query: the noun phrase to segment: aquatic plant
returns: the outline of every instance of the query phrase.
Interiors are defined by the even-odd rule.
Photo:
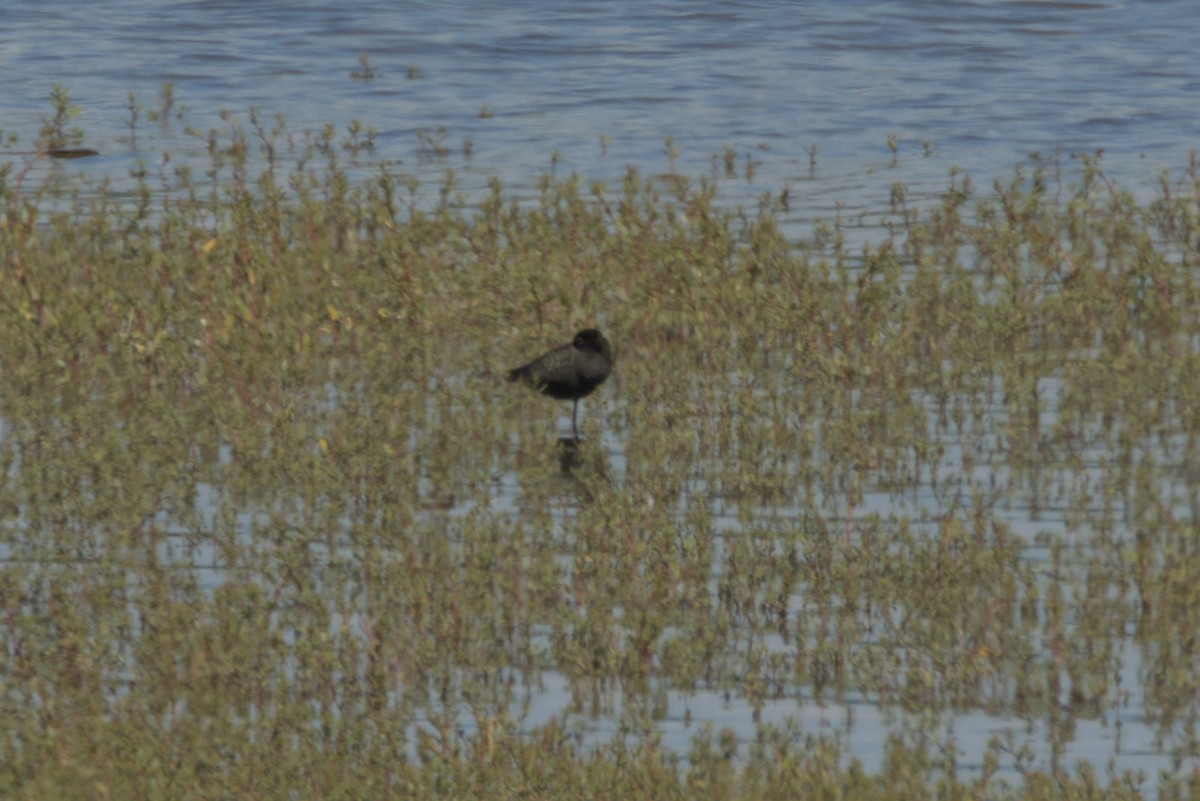
[[[0,168],[0,463],[0,729],[0,793],[5,797],[793,798],[798,797],[1175,797],[1193,793],[1197,698],[1195,531],[1200,413],[1196,265],[1199,182],[1194,162],[1146,204],[1106,181],[1099,158],[1082,159],[1069,182],[1056,160],[1027,164],[985,193],[955,172],[942,196],[919,201],[895,186],[869,241],[853,250],[846,220],[817,221],[805,242],[789,241],[770,202],[754,213],[721,204],[715,180],[625,174],[611,185],[548,175],[523,196],[494,181],[485,197],[466,199],[453,178],[431,188],[384,165],[366,168],[327,131],[299,135],[252,117],[200,135],[207,168],[146,167],[133,194],[119,197],[45,166],[44,155]],[[540,343],[595,322],[620,346],[620,368],[590,403],[586,440],[565,470],[551,432],[557,409],[502,386],[502,370]],[[1078,721],[1120,717],[1134,703],[1180,768],[1148,781],[1064,761]],[[856,698],[899,719],[876,773],[849,758],[839,739],[760,717],[773,704],[843,703]],[[665,747],[660,725],[676,701],[706,693],[745,706],[755,738],[698,720],[686,755]],[[949,721],[964,709],[1012,717],[1044,732],[1045,764],[1019,739],[999,736],[962,771]],[[538,720],[534,702],[549,682],[562,682],[563,709]],[[1128,660],[1139,662],[1138,688],[1125,685]]]

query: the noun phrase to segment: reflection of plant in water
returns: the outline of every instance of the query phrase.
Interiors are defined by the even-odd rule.
[[[450,154],[450,148],[444,143],[449,133],[445,126],[439,126],[435,129],[419,128],[415,131],[420,143],[420,152],[424,157],[445,158]]]

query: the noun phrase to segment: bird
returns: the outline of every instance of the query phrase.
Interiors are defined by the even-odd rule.
[[[556,400],[573,400],[572,427],[575,441],[579,441],[577,426],[578,401],[589,395],[609,377],[614,361],[609,342],[597,328],[587,328],[576,333],[572,341],[551,350],[524,365],[507,371],[507,380],[511,382],[521,381]]]

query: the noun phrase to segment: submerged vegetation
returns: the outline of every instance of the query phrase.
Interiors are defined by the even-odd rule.
[[[1083,159],[1068,181],[1056,161],[1030,163],[986,193],[955,173],[941,198],[917,204],[897,185],[889,211],[868,235],[836,219],[819,223],[801,244],[784,237],[770,201],[752,212],[721,205],[713,180],[651,180],[630,170],[615,187],[550,176],[521,197],[494,181],[486,197],[466,199],[450,177],[433,190],[389,168],[353,166],[332,131],[301,137],[256,120],[204,138],[210,162],[203,177],[163,159],[126,197],[77,182],[39,158],[0,167],[0,796],[126,798],[1063,798],[1195,796],[1200,706],[1200,348],[1200,176],[1194,163],[1147,204],[1107,182],[1098,159]],[[613,341],[617,369],[582,417],[585,441],[565,471],[553,429],[565,408],[505,385],[502,369],[594,323]],[[1150,777],[1066,759],[1078,722],[1143,718],[1174,767]],[[850,757],[839,737],[762,716],[781,704],[871,704],[896,723],[875,772]],[[998,735],[978,754],[955,747],[953,715],[975,711],[1025,723],[1036,739]],[[756,736],[739,737],[687,703],[702,692],[744,707]],[[684,754],[665,747],[660,723],[683,705],[693,744]],[[547,715],[538,701],[558,685],[563,706]]]

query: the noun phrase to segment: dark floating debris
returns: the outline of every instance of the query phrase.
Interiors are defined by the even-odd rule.
[[[98,156],[99,152],[95,150],[86,148],[55,148],[45,151],[45,154],[51,158],[66,159],[74,159]]]

